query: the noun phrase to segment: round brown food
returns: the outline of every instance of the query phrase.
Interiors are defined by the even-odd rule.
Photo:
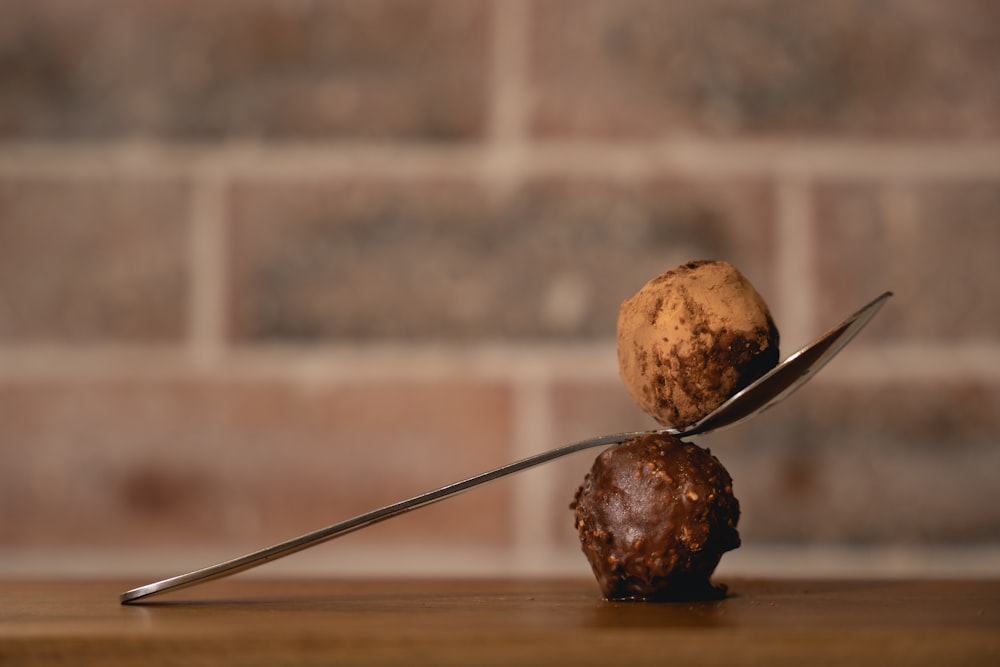
[[[765,302],[745,277],[728,263],[720,261],[696,261],[670,270],[648,282],[636,295],[622,303],[618,317],[618,353],[620,374],[633,400],[662,425],[681,428],[695,423],[741,389],[775,366],[779,359],[779,334]]]
[[[726,589],[713,587],[710,578],[724,553],[740,546],[738,530],[739,504],[733,493],[730,475],[709,451],[666,434],[652,434],[636,438],[600,453],[570,506],[575,511],[576,525],[584,552],[594,572],[604,597],[611,600],[675,600],[708,599],[724,595]]]

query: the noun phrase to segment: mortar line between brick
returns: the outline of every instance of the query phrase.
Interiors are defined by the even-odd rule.
[[[492,176],[499,170],[516,171],[517,178],[544,175],[631,177],[674,171],[705,176],[772,176],[789,173],[811,178],[844,178],[858,180],[944,180],[1000,177],[1000,142],[908,143],[831,142],[815,140],[733,141],[668,140],[648,143],[571,141],[522,142],[514,151],[509,137],[504,145],[492,140],[489,144],[441,146],[413,143],[389,145],[357,144],[317,144],[234,142],[202,147],[174,147],[154,143],[139,145],[127,142],[66,148],[26,144],[0,146],[0,177],[118,178],[139,180],[187,175],[195,164],[210,164],[229,176],[254,178],[353,177],[391,177],[422,179],[444,176]]]
[[[826,368],[816,381],[851,384],[899,382],[981,382],[989,384],[1000,383],[1000,345],[990,341],[947,344],[943,343],[929,347],[915,343],[900,342],[866,345],[860,340]]]
[[[814,304],[816,297],[815,273],[816,263],[814,236],[815,221],[812,213],[810,184],[799,177],[787,176],[780,179],[777,184],[777,282],[780,299],[781,315],[777,318],[780,323],[781,346],[783,357],[805,345],[816,335],[814,324]]]
[[[516,187],[523,172],[522,159],[525,143],[526,93],[525,68],[527,55],[526,34],[527,9],[524,0],[494,0],[492,7],[493,25],[491,51],[491,83],[489,91],[489,114],[484,157],[486,181],[500,196]]]
[[[322,385],[354,382],[429,381],[516,382],[526,372],[544,372],[547,378],[618,382],[614,343],[557,347],[528,345],[484,346],[451,353],[438,347],[406,346],[337,346],[305,351],[247,348],[225,354],[218,365],[206,370],[197,366],[183,347],[114,345],[91,347],[5,344],[0,344],[0,382],[65,381],[169,381],[194,378],[226,382],[285,382]],[[856,382],[885,383],[912,381],[944,382],[957,381],[1000,382],[1000,343],[990,340],[866,343],[862,337],[826,367],[815,382]]]
[[[188,341],[196,364],[205,367],[217,365],[222,357],[225,340],[225,318],[227,298],[228,250],[225,203],[226,181],[216,173],[207,170],[195,180],[190,225],[190,255],[189,330]]]
[[[918,257],[921,230],[919,209],[916,194],[912,189],[890,185],[880,189],[878,193],[878,205],[887,239],[885,247],[892,248],[894,252],[903,257]],[[885,280],[887,285],[906,285],[910,278],[903,262],[890,262],[885,262],[886,270]]]
[[[525,138],[526,94],[525,67],[527,55],[526,34],[527,11],[523,0],[494,0],[493,5],[494,28],[492,38],[492,83],[490,91],[490,118],[488,136],[489,144],[522,144]]]
[[[549,549],[549,527],[552,523],[550,503],[552,482],[551,466],[544,465],[537,468],[520,473],[514,484],[515,489],[513,515],[514,557],[519,569],[531,569],[538,554]],[[512,383],[514,394],[514,448],[515,458],[520,459],[552,448],[552,425],[551,382],[545,373],[529,372],[523,374]]]
[[[207,368],[197,365],[184,345],[144,345],[116,344],[76,346],[65,345],[0,343],[0,379],[66,379],[111,380],[124,378],[171,379],[199,376],[203,379],[225,381],[282,381],[310,384],[398,380],[513,382],[527,373],[543,373],[587,380],[600,380],[616,376],[615,353],[612,343],[549,345],[490,344],[462,346],[407,344],[334,344],[307,350],[297,349],[293,346],[244,346],[226,349],[216,364]]]

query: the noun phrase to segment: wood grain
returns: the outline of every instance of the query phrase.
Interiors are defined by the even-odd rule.
[[[1000,581],[729,581],[730,596],[718,602],[653,604],[602,601],[592,581],[514,580],[262,580],[239,577],[165,595],[142,605],[120,606],[116,595],[140,582],[72,581],[9,582],[0,584],[0,665],[74,664],[128,665],[209,664],[274,665],[360,664],[507,665],[511,664],[746,665],[838,664],[977,665],[1000,664]]]

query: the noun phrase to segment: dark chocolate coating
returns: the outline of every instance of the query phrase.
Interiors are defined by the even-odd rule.
[[[718,597],[725,590],[713,588],[709,580],[724,552],[737,548],[741,541],[736,527],[740,512],[729,473],[709,451],[667,435],[647,435],[608,449],[598,456],[572,502],[582,547],[590,563],[605,598],[617,600],[674,600]]]

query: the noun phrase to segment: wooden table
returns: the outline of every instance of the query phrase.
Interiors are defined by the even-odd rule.
[[[729,580],[730,596],[717,602],[652,604],[602,602],[593,581],[523,580],[265,580],[237,577],[163,595],[138,606],[119,606],[117,594],[145,581],[0,582],[0,665],[66,664],[137,665],[179,664],[302,665],[334,664],[543,665],[811,665],[815,664],[1000,665],[1000,581],[795,581]]]

